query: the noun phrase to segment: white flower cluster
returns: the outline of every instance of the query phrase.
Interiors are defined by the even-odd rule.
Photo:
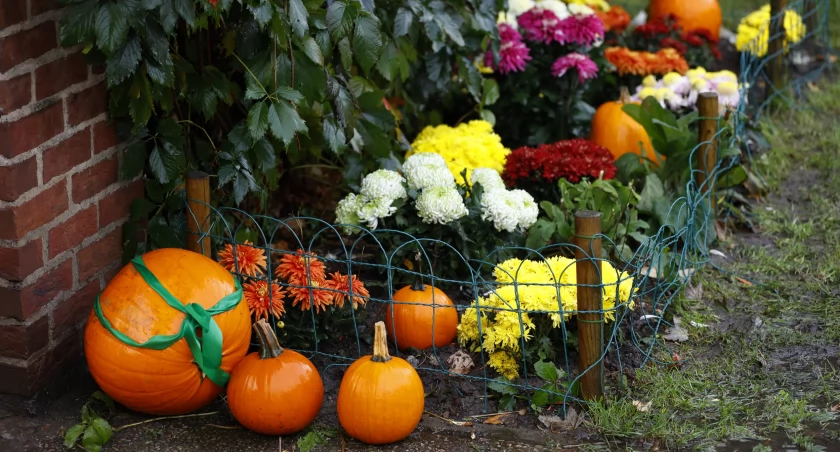
[[[392,205],[395,201],[408,197],[404,184],[405,180],[399,173],[389,170],[381,169],[369,174],[363,179],[361,186],[361,193],[357,195],[352,193],[339,202],[336,209],[336,223],[351,225],[366,224],[369,229],[376,229],[380,219],[393,215],[398,209]],[[348,227],[347,233],[351,232]]]
[[[455,180],[444,159],[441,155],[429,152],[423,152],[414,154],[407,158],[403,165],[403,169],[409,188],[420,192],[415,204],[419,217],[426,223],[432,223],[445,224],[459,219],[468,214],[468,210],[460,193],[456,187]]]
[[[491,222],[497,230],[502,231],[513,232],[518,229],[527,230],[536,222],[539,214],[539,209],[532,196],[525,191],[519,189],[509,190],[498,188],[484,193],[481,200],[482,210],[482,219]]]
[[[489,168],[477,168],[472,171],[470,178],[470,185],[480,184],[484,192],[486,192],[497,189],[504,189],[505,187],[504,183],[499,174],[496,170]]]
[[[707,72],[702,66],[688,71],[685,76],[674,72],[666,74],[661,80],[657,80],[655,76],[650,75],[644,79],[641,85],[637,87],[637,93],[631,98],[635,103],[649,97],[653,97],[664,107],[675,111],[685,108],[695,108],[699,94],[705,92],[716,92],[719,96],[719,105],[721,114],[728,108],[736,108],[741,100],[740,91],[736,75],[732,71]]]
[[[403,169],[407,182],[409,188],[415,190],[422,190],[428,188],[441,186],[455,188],[456,185],[454,177],[448,168],[444,159],[440,154],[429,152],[415,153],[407,159],[403,165]]]

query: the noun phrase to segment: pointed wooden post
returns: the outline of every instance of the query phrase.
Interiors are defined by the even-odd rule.
[[[575,213],[575,251],[577,282],[578,311],[592,311],[594,312],[578,314],[579,367],[581,372],[587,371],[581,377],[581,389],[584,400],[593,400],[603,398],[603,365],[601,358],[603,351],[602,331],[603,327],[601,261],[601,240],[598,236],[601,232],[601,220],[600,213],[595,211],[580,211]]]
[[[709,193],[710,204],[713,215],[716,211],[716,204],[713,173],[718,163],[717,140],[719,115],[719,101],[717,93],[708,92],[699,94],[697,104],[700,118],[698,135],[699,151],[697,157],[697,165],[698,171],[695,172],[695,180],[702,193]]]
[[[209,235],[210,221],[210,192],[209,175],[199,171],[194,171],[187,174],[186,185],[187,208],[186,213],[187,231],[187,241],[188,249],[206,256],[211,257],[211,239]]]
[[[771,20],[769,25],[768,36],[769,40],[767,57],[769,58],[769,78],[770,88],[776,90],[781,90],[785,75],[784,72],[785,68],[784,45],[785,38],[784,17],[784,12],[787,6],[787,0],[770,0],[771,12]]]

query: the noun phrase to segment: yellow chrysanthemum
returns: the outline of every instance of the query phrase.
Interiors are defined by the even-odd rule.
[[[517,361],[509,352],[503,351],[497,351],[490,354],[488,363],[490,367],[496,370],[501,375],[509,380],[513,380],[519,376],[519,366]]]
[[[736,40],[736,50],[745,51],[757,56],[765,56],[768,51],[769,30],[771,18],[770,5],[766,5],[744,17],[738,26]],[[785,33],[784,46],[786,52],[790,44],[799,42],[803,39],[807,29],[800,15],[792,10],[786,10],[784,18],[784,27]]]
[[[569,4],[581,4],[589,7],[593,9],[599,9],[603,11],[609,11],[610,7],[609,3],[604,0],[567,0],[566,3]]]
[[[406,158],[415,153],[426,152],[431,152],[439,154],[445,159],[448,167],[458,182],[464,182],[460,174],[463,170],[467,168],[467,180],[469,180],[470,171],[475,168],[491,168],[501,173],[504,168],[504,162],[510,151],[502,145],[501,138],[493,132],[492,125],[486,121],[480,120],[474,120],[467,123],[463,123],[454,128],[446,125],[425,127],[412,143],[412,150],[407,153]]]

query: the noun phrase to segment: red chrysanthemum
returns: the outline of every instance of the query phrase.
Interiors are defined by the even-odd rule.
[[[266,265],[266,259],[264,250],[253,247],[251,241],[245,241],[244,244],[236,245],[234,254],[234,248],[232,244],[226,244],[223,250],[218,253],[218,259],[220,264],[229,271],[233,272],[237,272],[242,275],[255,276],[263,274],[263,269]]]
[[[665,38],[660,41],[660,46],[663,48],[670,48],[668,47],[675,49],[679,53],[684,55],[687,51],[687,46],[682,42],[676,39],[669,36]]]
[[[273,313],[274,317],[280,318],[285,312],[283,301],[285,294],[277,284],[271,284],[263,280],[258,280],[247,283],[243,286],[243,296],[251,312],[258,321],[261,318],[268,318],[269,313]]]
[[[543,145],[536,148],[524,147],[515,150],[508,156],[504,172],[501,176],[508,186],[515,187],[518,182],[541,182],[556,183],[559,179],[564,178],[570,182],[577,183],[583,178],[596,178],[601,177],[606,180],[614,178],[617,171],[612,154],[606,149],[586,139],[571,139]]]
[[[313,253],[304,252],[302,249],[298,249],[296,254],[284,254],[279,265],[275,271],[275,276],[288,280],[295,279],[306,282],[309,278],[314,281],[319,281],[323,282],[326,278],[325,267],[324,263]]]
[[[326,286],[335,291],[333,294],[333,304],[340,308],[342,308],[346,299],[350,298],[354,309],[360,304],[364,305],[369,297],[369,292],[365,287],[363,282],[353,275],[352,279],[347,275],[336,272],[331,274]],[[351,298],[351,288],[353,293]]]

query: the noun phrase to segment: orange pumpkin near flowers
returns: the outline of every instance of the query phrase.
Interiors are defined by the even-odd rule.
[[[720,6],[718,0],[651,0],[649,6],[649,19],[659,18],[671,15],[677,18],[677,22],[686,32],[701,29],[708,30],[715,41],[719,40],[720,31],[722,23],[722,11]]]
[[[451,299],[440,289],[424,284],[419,274],[412,285],[401,288],[391,297],[394,302],[386,311],[386,317],[385,324],[389,335],[396,340],[396,345],[401,349],[414,348],[422,350],[433,346],[440,347],[452,343],[457,334],[458,314]]]
[[[91,374],[102,390],[116,401],[130,409],[148,414],[171,415],[187,413],[205,406],[218,396],[229,377],[229,373],[246,354],[249,347],[251,324],[248,306],[242,302],[242,290],[238,282],[225,268],[203,255],[182,249],[159,249],[137,257],[114,277],[97,298],[85,328],[84,347],[86,358]]]
[[[630,153],[642,155],[654,163],[658,161],[657,157],[664,160],[664,156],[656,154],[649,136],[642,125],[637,122],[622,109],[624,104],[630,103],[629,91],[622,87],[620,100],[603,103],[596,111],[592,119],[590,137],[591,141],[609,150],[616,160],[625,154]]]
[[[385,325],[380,321],[375,324],[374,352],[355,361],[345,372],[339,390],[337,402],[338,419],[342,427],[351,437],[368,444],[375,445],[388,444],[404,439],[417,427],[424,410],[424,390],[422,382],[415,369],[406,361],[397,357],[391,357],[388,352]]]
[[[260,351],[249,354],[236,367],[232,373],[227,389],[227,400],[232,413],[239,423],[250,430],[267,435],[285,435],[295,433],[310,425],[315,419],[323,404],[324,390],[322,379],[312,362],[299,353],[281,348],[274,332],[264,318],[253,325],[260,344]]]

